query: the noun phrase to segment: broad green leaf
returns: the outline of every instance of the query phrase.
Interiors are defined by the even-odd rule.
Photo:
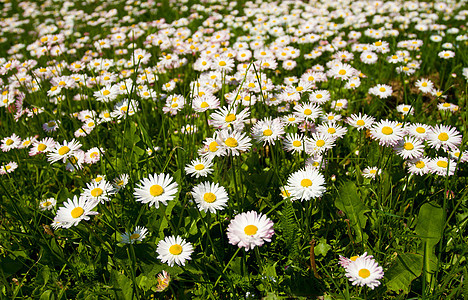
[[[42,300],[51,300],[55,299],[55,297],[51,290],[47,290],[43,293],[42,293],[39,299]]]
[[[116,299],[123,299],[127,300],[128,299],[132,299],[132,292],[133,294],[132,284],[131,280],[116,270],[112,270],[110,275],[110,284],[114,293]]]
[[[361,200],[357,193],[357,189],[354,183],[350,181],[344,183],[339,190],[339,197],[335,201],[335,206],[346,214],[346,216],[350,221],[350,223],[354,230],[356,235],[356,242],[361,242],[363,237],[362,230],[366,225],[367,219],[365,213],[370,211],[364,204]]]
[[[421,206],[419,213],[417,224],[415,230],[417,236],[421,238],[422,242],[420,248],[418,249],[418,253],[424,256],[424,260],[425,268],[427,272],[425,280],[430,281],[432,275],[435,271],[437,264],[437,257],[434,250],[435,245],[440,241],[442,235],[444,223],[443,216],[443,209],[430,203],[426,203]]]
[[[388,289],[398,292],[402,290],[405,294],[409,293],[410,289],[410,285],[413,280],[421,275],[423,263],[423,256],[419,254],[411,253],[403,253],[405,254],[398,255],[395,262],[389,269],[386,273],[385,276],[388,280],[386,285]]]
[[[327,244],[326,239],[322,238],[323,239],[320,239],[318,244],[314,247],[314,253],[315,255],[319,255],[326,256],[327,252],[331,249],[331,246]]]

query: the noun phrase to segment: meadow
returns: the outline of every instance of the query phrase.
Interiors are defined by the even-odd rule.
[[[217,0],[111,1],[8,1],[0,2],[0,299],[468,299],[467,265],[468,237],[467,100],[468,62],[467,1],[435,1],[235,1]]]

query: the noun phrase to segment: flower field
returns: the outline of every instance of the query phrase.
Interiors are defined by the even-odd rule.
[[[468,299],[468,168],[467,129],[468,55],[468,6],[466,0],[422,1],[227,1],[223,0],[143,1],[11,1],[0,2],[0,299],[434,299]]]

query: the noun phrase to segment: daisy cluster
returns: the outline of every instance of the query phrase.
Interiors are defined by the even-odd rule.
[[[235,173],[230,181],[221,173],[240,164],[238,173],[245,171],[244,183],[254,171],[246,162],[255,159],[265,172],[271,169],[283,176],[274,187],[276,203],[290,201],[313,206],[325,197],[334,174],[350,172],[342,176],[376,178],[385,171],[381,166],[362,165],[363,169],[340,166],[333,161],[345,161],[354,151],[374,144],[384,153],[388,149],[399,163],[400,171],[417,176],[452,176],[468,158],[463,141],[459,94],[450,90],[452,85],[466,86],[468,68],[461,49],[468,41],[467,27],[448,27],[447,21],[467,22],[466,1],[419,2],[415,1],[279,1],[275,2],[249,1],[244,3],[210,0],[190,5],[185,1],[169,1],[169,8],[179,11],[181,17],[152,19],[162,9],[159,1],[111,1],[100,3],[91,11],[72,1],[62,1],[60,10],[47,10],[54,2],[47,0],[42,3],[21,2],[18,8],[22,12],[1,20],[0,103],[2,122],[0,175],[10,178],[39,162],[48,170],[67,170],[65,177],[74,179],[73,191],[80,194],[61,202],[47,194],[37,201],[37,210],[53,210],[52,227],[68,229],[101,212],[108,213],[116,198],[138,205],[146,205],[149,212],[162,211],[173,201],[202,219],[223,214],[229,222],[220,223],[230,244],[249,251],[273,240],[276,214],[262,213],[258,207],[241,207],[244,190]],[[163,233],[164,237],[156,239],[158,259],[169,266],[186,266],[199,243],[194,236]],[[377,287],[384,271],[371,256],[364,255],[341,263],[354,285]],[[148,224],[112,224],[122,231],[119,242],[125,244],[141,243],[153,234]],[[428,60],[453,73],[448,76],[428,74]],[[12,35],[33,37],[29,43],[7,38]],[[2,13],[5,18],[13,11],[11,3],[5,3]],[[159,160],[165,161],[159,169],[150,163]],[[159,285],[166,287],[169,280],[162,276]],[[194,201],[179,203],[185,196]]]

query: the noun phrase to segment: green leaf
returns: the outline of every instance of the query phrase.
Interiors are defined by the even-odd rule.
[[[43,293],[42,293],[39,299],[42,300],[51,300],[55,299],[55,295],[52,292],[52,290],[47,290]]]
[[[116,270],[112,270],[110,275],[110,283],[115,294],[115,298],[118,299],[132,300],[132,284],[131,280],[124,275],[120,273]]]
[[[366,226],[367,218],[364,213],[371,211],[364,204],[361,200],[357,193],[357,189],[354,182],[349,181],[344,183],[339,190],[339,197],[335,201],[335,205],[338,209],[342,210],[350,221],[350,224],[353,228],[355,232],[356,236],[356,242],[361,242],[363,237],[362,229]]]
[[[318,241],[320,242],[314,247],[314,253],[315,255],[319,255],[326,256],[327,252],[331,249],[331,246],[326,243],[326,239],[322,238]]]
[[[431,277],[437,267],[437,257],[434,250],[435,245],[440,241],[442,235],[444,223],[443,209],[430,203],[426,203],[421,206],[419,213],[417,224],[415,230],[417,236],[421,238],[422,242],[417,252],[424,256],[424,263],[426,271],[426,280],[430,283]]]
[[[411,253],[405,253],[397,256],[396,261],[389,269],[386,273],[385,276],[388,280],[386,285],[388,289],[398,292],[402,290],[405,294],[409,293],[410,289],[410,285],[413,280],[421,275],[423,263],[423,256],[419,254]]]

